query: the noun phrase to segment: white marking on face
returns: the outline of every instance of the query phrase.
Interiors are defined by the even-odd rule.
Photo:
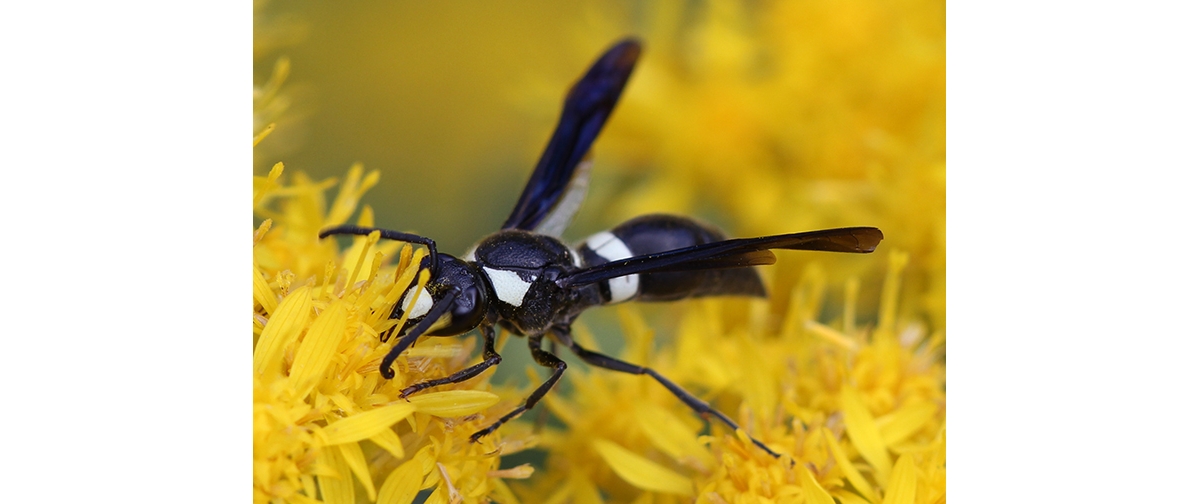
[[[409,317],[414,318],[422,317],[428,313],[433,304],[432,297],[426,289],[421,289],[416,302]],[[413,292],[416,287],[414,286],[407,291],[400,305],[407,308],[412,298]]]
[[[521,306],[524,298],[532,284],[524,280],[515,272],[511,271],[494,269],[483,267],[484,272],[489,278],[498,298],[502,301],[512,306],[517,307]]]
[[[587,246],[598,255],[610,261],[615,261],[629,258],[634,255],[623,241],[610,232],[603,231],[593,235],[586,240]],[[610,304],[629,300],[637,294],[639,285],[639,275],[634,274],[615,278],[608,280],[611,296]]]
[[[579,268],[583,267],[582,263],[582,259],[580,255],[573,249],[569,249],[571,260],[575,267]]]
[[[478,244],[471,246],[469,250],[465,253],[463,257],[464,261],[469,262],[477,262],[475,255],[478,245]]]

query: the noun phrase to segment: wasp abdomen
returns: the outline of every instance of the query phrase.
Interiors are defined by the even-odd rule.
[[[577,247],[586,268],[631,257],[670,251],[697,245],[725,240],[726,236],[716,228],[687,217],[661,214],[652,214],[631,219],[610,230],[594,234]],[[604,303],[609,304],[632,300],[643,301],[669,301],[692,297],[732,295],[765,297],[765,289],[759,276],[753,268],[727,268],[688,271],[643,273],[614,278],[598,283]]]

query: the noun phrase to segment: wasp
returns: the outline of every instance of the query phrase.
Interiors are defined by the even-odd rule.
[[[499,231],[483,238],[460,258],[438,252],[434,241],[424,236],[376,228],[343,225],[321,231],[320,238],[336,235],[367,235],[378,230],[381,238],[425,245],[430,251],[422,266],[431,270],[426,286],[410,285],[399,304],[392,308],[391,318],[401,319],[405,307],[416,302],[396,341],[381,362],[380,373],[386,380],[396,376],[391,366],[420,336],[459,336],[478,328],[484,341],[481,362],[444,377],[408,385],[399,395],[404,399],[425,389],[465,381],[502,362],[495,348],[497,326],[526,339],[536,363],[552,370],[549,376],[521,405],[470,437],[474,442],[537,404],[560,379],[568,365],[552,351],[543,348],[543,339],[549,336],[551,350],[561,344],[589,365],[653,378],[701,416],[712,416],[735,431],[740,427],[727,416],[654,370],[583,347],[572,338],[571,325],[588,308],[630,301],[668,301],[707,296],[767,296],[763,283],[753,266],[774,264],[773,249],[871,253],[884,235],[875,227],[852,227],[729,240],[720,230],[688,217],[660,214],[637,217],[570,246],[559,238],[586,195],[591,163],[587,153],[615,107],[641,53],[640,42],[626,38],[605,51],[568,92],[557,126],[513,209]],[[752,436],[752,443],[776,457],[780,455]]]

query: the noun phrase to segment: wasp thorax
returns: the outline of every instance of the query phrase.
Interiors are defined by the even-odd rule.
[[[466,259],[475,262],[487,277],[492,287],[496,302],[493,307],[500,316],[523,334],[540,334],[556,319],[564,301],[571,294],[554,282],[561,275],[577,268],[578,260],[573,250],[555,238],[519,230],[506,230],[488,236],[477,245]]]

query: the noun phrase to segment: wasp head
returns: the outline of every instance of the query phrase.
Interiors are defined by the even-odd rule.
[[[471,331],[482,322],[487,312],[488,303],[486,288],[477,269],[458,258],[445,254],[437,254],[438,266],[434,275],[423,289],[414,284],[408,288],[401,301],[393,309],[392,318],[400,318],[416,296],[416,302],[408,319],[402,328],[402,332],[406,332],[429,316],[439,317],[425,333],[432,336],[455,336]],[[430,313],[435,306],[440,306],[444,302],[450,303],[439,313]],[[428,256],[422,263],[422,268],[428,268],[430,264]],[[448,297],[453,299],[444,301]]]

